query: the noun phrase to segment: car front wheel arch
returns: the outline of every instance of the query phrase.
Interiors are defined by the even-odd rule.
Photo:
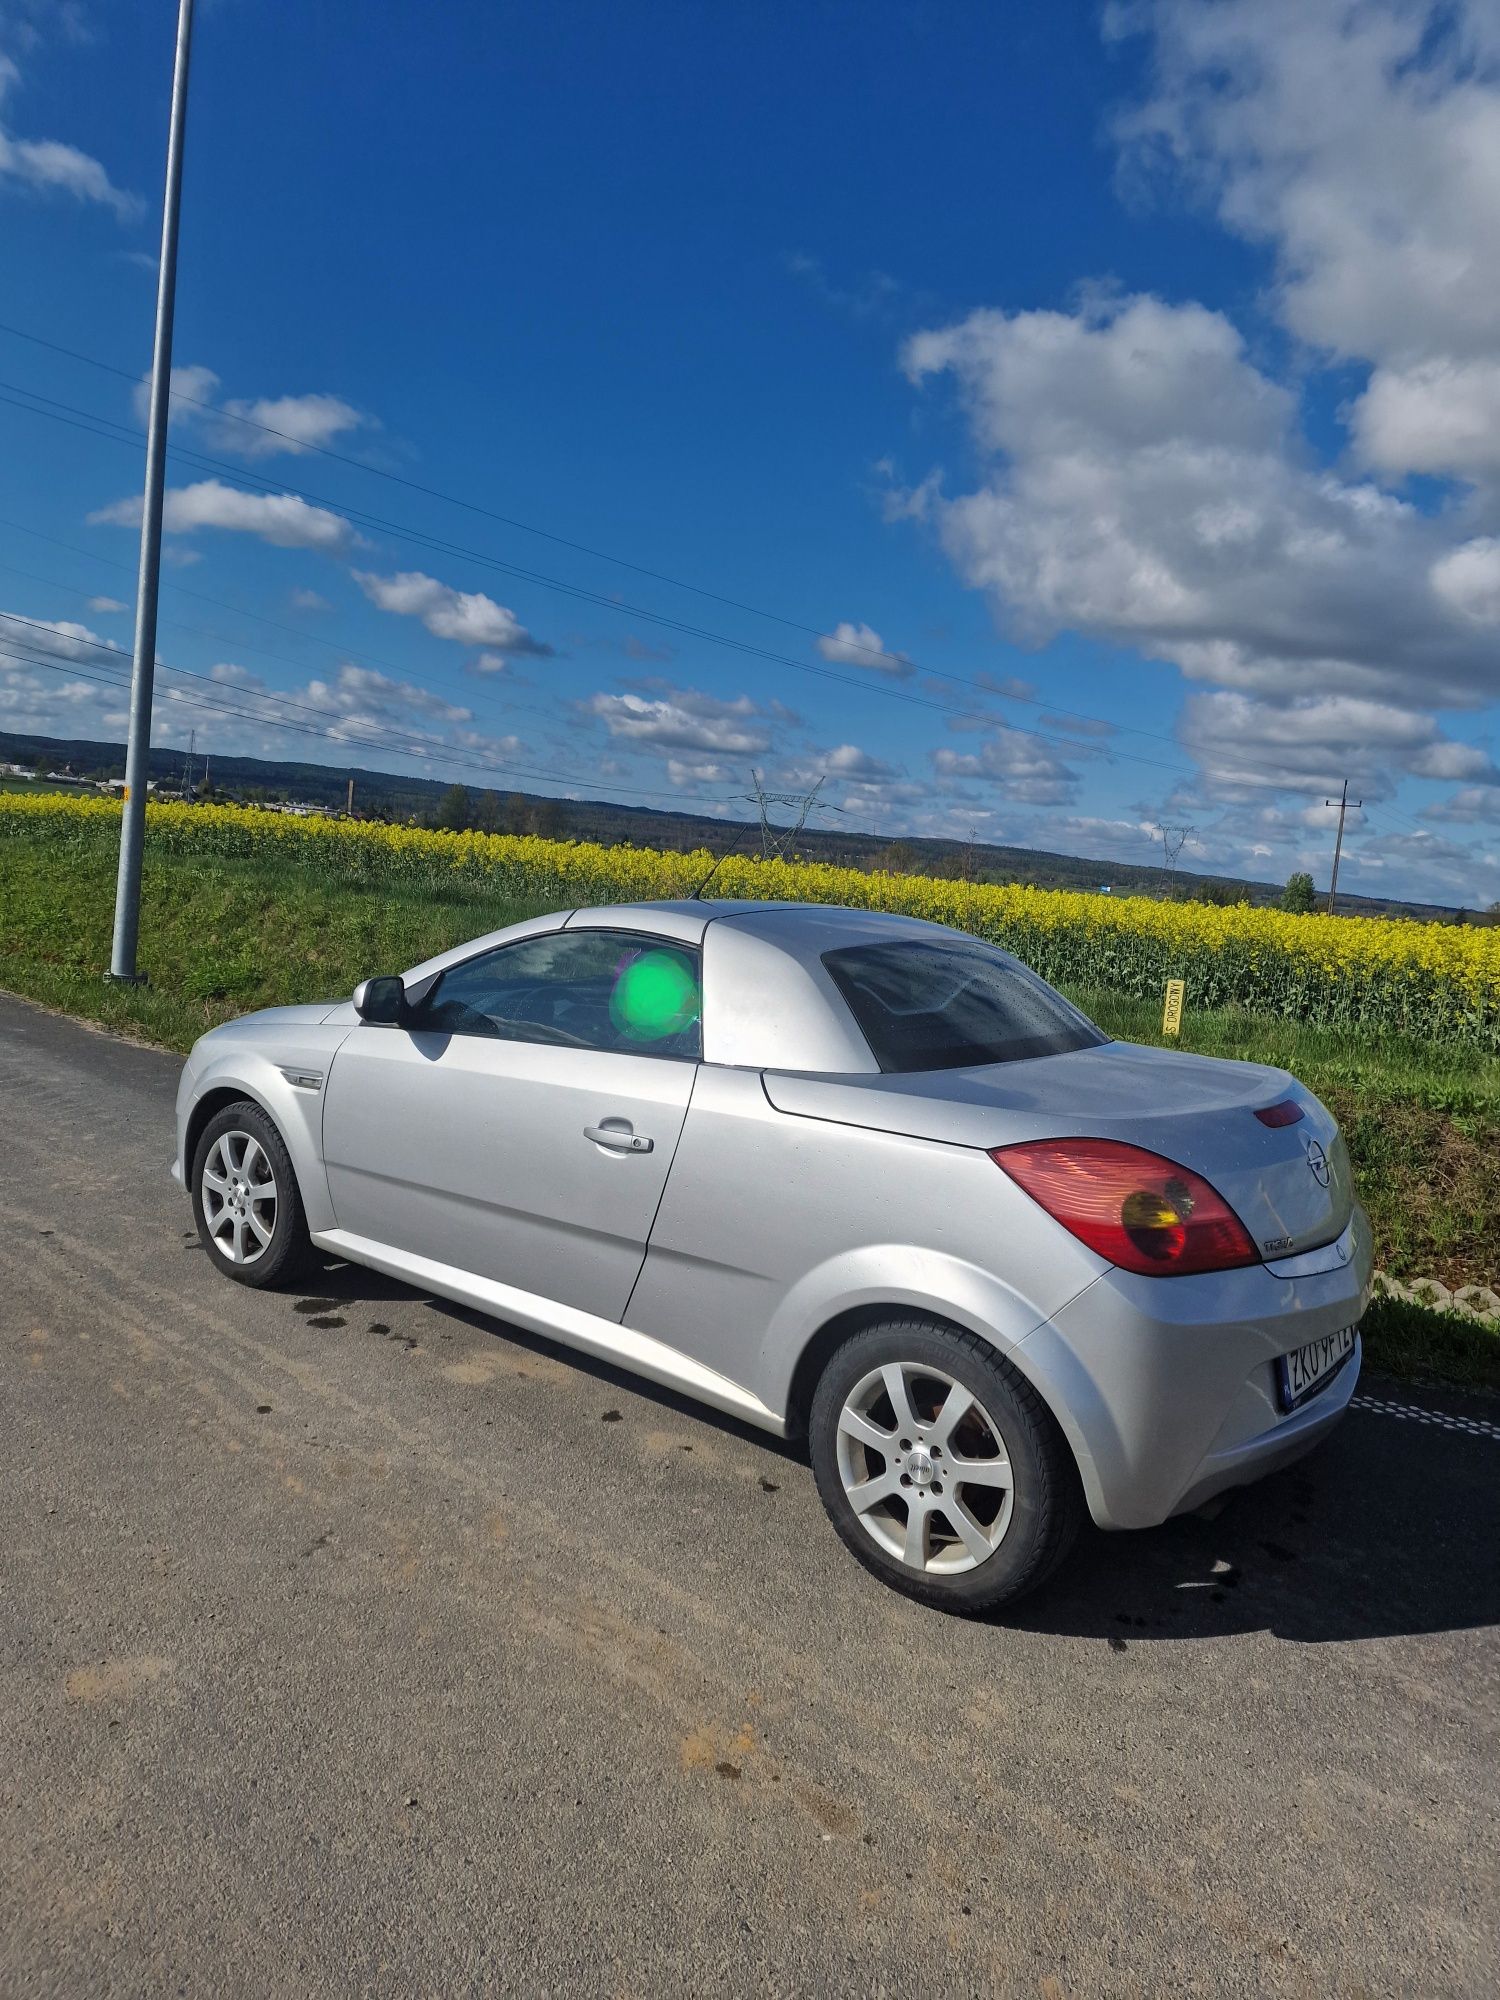
[[[241,1102],[255,1103],[269,1118],[270,1115],[256,1097],[242,1086],[230,1085],[211,1089],[195,1102],[189,1116],[184,1139],[183,1156],[184,1173],[189,1174],[204,1130],[214,1117],[231,1106]]]

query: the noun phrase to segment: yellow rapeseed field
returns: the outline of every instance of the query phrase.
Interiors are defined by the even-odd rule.
[[[1407,1030],[1431,1038],[1500,1048],[1500,928],[1290,914],[1243,905],[1224,907],[874,873],[833,866],[730,857],[714,876],[713,895],[835,903],[892,910],[963,928],[1007,947],[1051,980],[1144,996],[1158,994],[1167,977],[1182,977],[1197,1006],[1237,1005],[1313,1023]],[[513,898],[565,906],[689,894],[711,867],[710,855],[371,824],[226,806],[154,804],[148,808],[148,849],[230,857],[284,857],[289,866],[366,882],[463,880]],[[107,836],[121,809],[112,800],[49,794],[0,793],[0,831],[90,845]]]

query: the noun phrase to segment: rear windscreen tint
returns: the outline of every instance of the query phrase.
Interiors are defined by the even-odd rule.
[[[900,1073],[998,1063],[1073,1051],[1102,1044],[1109,1039],[1043,981],[1009,955],[980,942],[911,940],[836,949],[822,959],[884,1072]]]

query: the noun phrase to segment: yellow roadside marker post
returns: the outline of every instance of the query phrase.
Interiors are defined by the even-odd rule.
[[[1180,1036],[1185,990],[1185,982],[1181,980],[1170,980],[1166,983],[1163,1022],[1163,1034],[1174,1038]]]

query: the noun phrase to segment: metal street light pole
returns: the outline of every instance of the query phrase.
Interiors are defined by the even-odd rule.
[[[169,409],[178,230],[189,62],[194,0],[180,0],[170,119],[149,410],[135,635],[120,849],[110,978],[135,984],[141,977],[136,968],[141,867],[149,773],[165,462]]]

